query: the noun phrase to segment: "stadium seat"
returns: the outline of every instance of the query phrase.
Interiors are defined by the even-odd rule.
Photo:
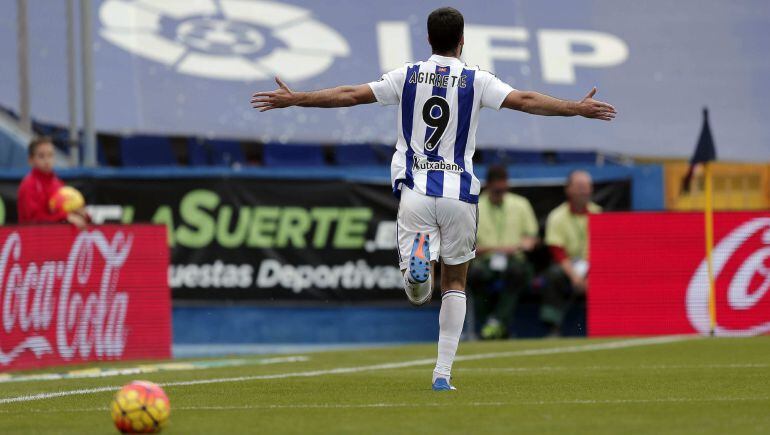
[[[107,146],[105,143],[103,138],[97,135],[96,145],[97,157],[97,162],[99,166],[118,166],[115,162],[110,161],[105,150]],[[79,155],[79,164],[83,164],[85,160],[85,146],[82,132],[79,136],[77,147]],[[68,146],[68,138],[55,144],[60,151],[64,153],[69,160],[71,151]]]
[[[27,168],[27,150],[26,146],[17,135],[5,130],[0,125],[0,167],[5,168]]]
[[[100,141],[97,138],[97,159],[99,166],[109,166],[108,160],[105,153],[104,148],[104,144]]]
[[[188,150],[188,165],[193,166],[206,166],[210,165],[223,166],[231,166],[234,164],[245,164],[247,160],[242,148],[241,143],[237,141],[219,140],[203,140],[196,138],[192,138],[188,140],[187,152]]]
[[[264,165],[273,167],[280,166],[321,166],[325,164],[324,159],[323,148],[319,145],[295,144],[285,144],[269,143],[264,145],[263,150],[263,161]]]
[[[210,141],[206,141],[207,148],[211,151],[211,164],[221,166],[231,166],[234,164],[246,164],[246,158],[241,143],[237,141],[217,140],[212,140]]]
[[[101,166],[122,166],[121,157],[121,137],[116,135],[108,134],[97,134],[97,157],[98,161]],[[81,159],[83,155],[83,137],[81,133],[79,142]]]
[[[373,145],[365,144],[352,144],[348,145],[339,145],[335,146],[335,164],[343,166],[354,166],[377,165],[381,163],[381,159],[375,149]]]
[[[597,161],[597,153],[592,151],[557,151],[555,156],[557,163],[576,163],[595,164]]]
[[[187,145],[188,165],[191,166],[207,166],[211,164],[211,152],[206,143],[196,138],[190,138]]]
[[[485,164],[501,164],[505,165],[516,164],[545,164],[546,162],[544,155],[541,151],[527,151],[515,150],[493,149],[482,150],[482,162]]]
[[[164,137],[144,136],[134,136],[121,139],[121,158],[123,166],[154,166],[177,165],[178,161],[172,149],[170,140]]]
[[[62,127],[58,127],[50,124],[42,123],[32,120],[32,128],[36,135],[43,136],[47,136],[51,138],[56,142],[64,142],[68,141],[69,135],[68,130]]]
[[[377,155],[378,159],[380,159],[381,163],[390,164],[394,154],[395,150],[395,145],[387,145],[381,144],[383,145],[374,145],[372,146],[374,150]]]
[[[335,163],[342,166],[357,166],[390,164],[394,151],[394,146],[390,145],[376,144],[352,144],[350,145],[339,145],[334,148],[335,154]]]

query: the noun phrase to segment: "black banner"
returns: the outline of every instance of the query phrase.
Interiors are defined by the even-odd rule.
[[[245,178],[169,178],[137,179],[89,177],[65,181],[83,192],[95,222],[153,222],[167,225],[172,252],[169,279],[174,299],[231,299],[351,302],[386,300],[403,297],[400,272],[397,263],[395,221],[398,205],[389,185],[360,183],[337,180],[316,180]],[[512,189],[531,200],[541,223],[549,211],[563,201],[563,188],[559,186],[531,186]],[[628,210],[630,203],[630,181],[621,180],[596,184],[596,199],[609,210]],[[16,180],[1,180],[0,188],[0,222],[14,223],[16,218]]]

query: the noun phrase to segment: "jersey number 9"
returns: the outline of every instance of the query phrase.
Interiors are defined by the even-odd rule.
[[[435,129],[425,143],[424,148],[429,151],[433,151],[438,145],[445,131],[450,119],[450,110],[448,102],[442,96],[433,96],[428,99],[423,107],[422,114],[423,121],[430,127]],[[440,109],[440,114],[434,118],[434,108]]]

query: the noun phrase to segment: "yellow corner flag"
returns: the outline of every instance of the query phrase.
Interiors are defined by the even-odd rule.
[[[709,290],[708,304],[710,320],[710,334],[714,336],[716,327],[716,301],[715,280],[713,270],[712,252],[714,243],[713,224],[713,192],[712,163],[716,158],[716,152],[709,124],[708,109],[703,108],[703,122],[701,131],[695,151],[690,161],[690,168],[683,182],[682,190],[688,193],[696,165],[704,164],[704,178],[705,202],[704,213],[705,235],[705,246],[708,274]]]

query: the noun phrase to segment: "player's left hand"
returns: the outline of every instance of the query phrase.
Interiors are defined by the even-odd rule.
[[[297,104],[297,94],[292,91],[280,78],[276,76],[275,80],[279,87],[279,88],[274,91],[260,92],[254,93],[250,101],[253,108],[257,109],[261,112],[278,108],[283,108],[292,106]]]
[[[615,118],[617,112],[613,106],[607,103],[593,99],[593,97],[597,91],[598,88],[594,87],[577,105],[577,114],[584,117],[609,121]]]

